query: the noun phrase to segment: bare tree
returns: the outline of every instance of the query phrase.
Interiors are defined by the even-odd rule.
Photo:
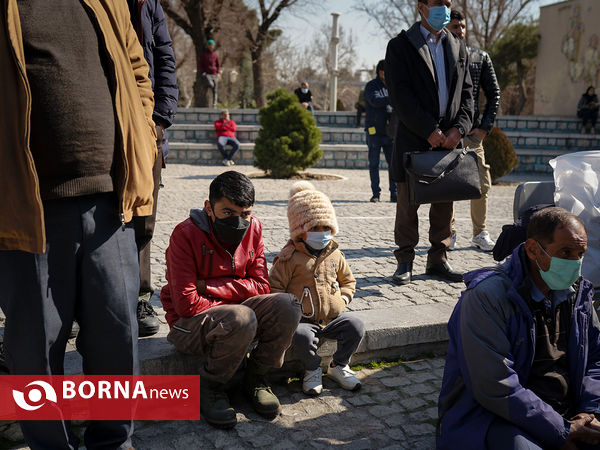
[[[250,51],[252,62],[254,90],[254,97],[257,107],[262,107],[265,103],[264,74],[263,72],[265,49],[281,34],[281,30],[272,30],[271,28],[275,22],[285,10],[297,6],[304,6],[309,4],[312,0],[273,0],[271,1],[259,0],[248,1],[256,8],[256,13],[258,17],[258,24],[255,26],[246,26],[246,35],[250,43]]]
[[[215,39],[218,43],[220,37],[223,41],[219,47],[222,65],[226,64],[230,58],[235,64],[239,64],[248,45],[244,34],[232,33],[228,30],[222,30],[222,24],[230,25],[234,22],[245,28],[246,22],[255,23],[255,19],[242,0],[162,0],[162,6],[167,16],[174,25],[182,30],[191,40],[195,53],[194,65],[188,64],[186,68],[194,67],[200,53],[204,50],[209,39]],[[196,72],[193,89],[194,93],[194,106],[208,106],[207,89],[201,73]],[[189,58],[189,48],[186,48],[185,58]],[[175,41],[173,45],[179,45]],[[182,48],[186,46],[178,46]]]
[[[528,7],[536,0],[454,0],[452,7],[463,12],[467,18],[467,42],[471,45],[485,49],[490,49],[496,40],[500,38],[504,30],[526,14]],[[364,13],[373,21],[379,25],[390,38],[396,35],[403,29],[407,28],[418,19],[417,0],[361,0],[355,9]]]
[[[362,0],[355,5],[354,9],[367,15],[369,19],[377,24],[390,39],[397,35],[402,29],[406,29],[418,19],[418,11],[416,6],[417,0]]]
[[[502,35],[505,30],[525,15],[528,6],[536,1],[534,0],[454,0],[453,9],[461,10],[467,19],[467,42],[471,45],[488,50],[491,49],[494,44]]]
[[[313,96],[313,102],[316,109],[329,109],[328,81],[329,83],[328,71],[330,64],[329,41],[331,34],[331,25],[325,25],[307,41],[311,43],[302,47],[296,46],[285,36],[278,39],[269,47],[267,55],[273,55],[274,67],[277,74],[277,84],[291,90],[299,86],[299,83],[305,81],[309,83]],[[354,65],[356,61],[356,53],[355,36],[347,31],[344,27],[340,26],[340,37],[338,59],[338,80],[339,86],[338,97],[345,106],[353,104],[356,100],[360,87],[359,78],[354,72]]]

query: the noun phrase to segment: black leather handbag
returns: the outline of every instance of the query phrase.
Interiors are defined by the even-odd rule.
[[[477,157],[475,151],[468,148],[458,148],[453,150],[441,149],[417,152],[409,152],[404,155],[404,163],[410,205],[465,200],[481,198],[481,191]]]

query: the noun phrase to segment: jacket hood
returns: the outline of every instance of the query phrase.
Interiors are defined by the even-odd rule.
[[[468,289],[474,288],[477,285],[484,280],[495,274],[501,273],[510,278],[513,285],[518,286],[522,283],[524,276],[523,266],[520,254],[521,248],[525,245],[521,242],[513,251],[512,255],[503,263],[493,267],[488,267],[472,271],[464,274],[464,281]]]
[[[210,219],[205,209],[203,208],[195,208],[190,210],[190,217],[195,225],[200,229],[205,232],[210,233],[211,229]]]

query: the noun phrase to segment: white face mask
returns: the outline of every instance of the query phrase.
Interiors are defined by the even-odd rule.
[[[301,92],[305,94],[309,92],[307,91],[310,89],[306,88],[301,88]]]
[[[315,250],[320,250],[325,248],[329,244],[333,237],[330,231],[324,231],[322,232],[307,232],[307,236],[305,240],[305,243]]]

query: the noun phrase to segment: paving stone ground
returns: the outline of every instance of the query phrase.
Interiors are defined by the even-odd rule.
[[[386,448],[433,449],[437,413],[436,403],[443,372],[444,358],[430,357],[421,360],[375,369],[364,368],[357,373],[364,386],[358,393],[348,393],[325,379],[323,395],[310,399],[302,393],[299,381],[273,386],[283,405],[283,413],[274,421],[267,421],[257,415],[239,393],[233,396],[233,403],[238,411],[238,425],[230,431],[215,430],[204,422],[138,422],[133,444],[139,449],[233,448],[263,448],[278,449],[339,447],[357,449]],[[336,239],[344,252],[357,281],[357,294],[349,309],[356,310],[439,303],[454,305],[463,287],[463,283],[447,283],[424,275],[428,245],[428,206],[422,206],[419,212],[420,241],[414,266],[414,282],[401,288],[390,283],[396,264],[393,254],[395,205],[389,202],[387,175],[382,171],[382,203],[369,203],[371,194],[368,170],[310,169],[312,173],[340,175],[339,180],[313,181],[314,185],[330,197],[336,210],[340,229]],[[164,256],[172,229],[188,217],[190,208],[202,206],[212,178],[230,168],[207,166],[171,164],[163,172],[164,188],[160,191],[157,222],[152,250],[152,269],[155,286],[160,287],[166,283]],[[262,221],[267,259],[269,264],[289,237],[286,210],[288,193],[293,181],[253,178],[256,190],[255,215]],[[457,202],[455,206],[458,237],[456,250],[448,254],[454,268],[463,272],[494,264],[491,255],[470,247],[471,227],[469,202]],[[512,202],[515,185],[492,186],[490,193],[488,225],[492,238],[496,239],[504,224],[512,222]],[[247,166],[234,166],[235,170],[251,175],[259,173],[257,169]]]
[[[368,170],[310,169],[312,173],[340,175],[343,179],[312,182],[330,197],[335,208],[339,223],[339,232],[336,238],[342,249],[357,280],[357,294],[349,309],[354,310],[431,303],[455,303],[463,287],[463,283],[448,283],[425,276],[426,253],[429,247],[428,237],[428,205],[422,205],[419,211],[421,240],[416,250],[417,256],[414,263],[414,282],[407,286],[398,287],[389,282],[397,264],[393,252],[395,246],[393,233],[395,213],[395,205],[389,202],[387,176],[382,172],[382,203],[369,203],[371,193]],[[214,177],[229,168],[220,167],[171,164],[163,172],[164,188],[160,190],[156,230],[152,250],[152,270],[155,283],[159,288],[166,283],[164,255],[171,232],[177,224],[188,217],[190,208],[201,206],[208,197],[208,187]],[[293,181],[253,178],[256,190],[256,202],[253,214],[262,221],[266,256],[269,264],[289,238],[289,233],[286,212],[288,193]],[[455,203],[457,236],[457,249],[449,254],[449,261],[456,270],[468,271],[494,263],[491,255],[470,247],[472,232],[469,201]],[[490,195],[488,226],[493,239],[497,238],[503,224],[512,222],[512,203],[515,186],[493,186]],[[260,173],[255,167],[235,165],[234,169],[249,175]]]
[[[152,450],[198,448],[257,448],[282,449],[313,448],[318,449],[332,447],[354,449],[433,449],[435,441],[435,425],[437,417],[437,402],[444,362],[443,358],[431,358],[400,364],[391,367],[374,369],[364,368],[357,373],[364,387],[356,393],[345,391],[324,377],[324,390],[319,397],[307,397],[302,393],[300,381],[294,381],[289,384],[274,384],[274,390],[282,404],[282,413],[272,422],[258,416],[240,394],[233,394],[232,404],[238,412],[238,423],[233,430],[218,430],[203,422],[150,422],[138,423],[134,441],[135,448]]]
[[[233,396],[239,423],[232,431],[215,430],[204,422],[159,422],[138,424],[134,444],[140,449],[187,448],[268,448],[277,449],[339,447],[357,449],[388,448],[433,449],[438,395],[443,372],[444,358],[431,357],[417,361],[385,368],[373,369],[364,368],[357,373],[364,386],[358,393],[349,393],[325,379],[325,390],[321,396],[312,399],[302,394],[300,381],[274,386],[283,406],[283,412],[275,421],[267,421],[258,416],[240,395]],[[382,203],[370,203],[371,192],[368,171],[362,170],[310,169],[312,173],[339,175],[340,180],[312,181],[315,186],[330,197],[336,210],[340,230],[336,238],[345,254],[357,280],[357,294],[349,309],[353,310],[433,303],[455,304],[463,287],[463,283],[447,283],[424,275],[428,245],[428,206],[421,206],[419,213],[419,224],[421,235],[414,267],[415,281],[408,286],[398,287],[389,282],[397,264],[393,254],[395,205],[389,202],[387,178],[382,171]],[[165,188],[160,191],[157,224],[152,252],[153,276],[157,286],[165,285],[164,253],[172,229],[189,215],[189,208],[201,206],[207,197],[210,181],[228,168],[190,165],[170,165],[163,173]],[[254,214],[263,224],[265,250],[269,264],[289,237],[286,210],[288,193],[293,181],[253,178],[256,190]],[[450,262],[457,270],[466,271],[493,264],[491,255],[469,247],[472,235],[469,202],[456,202],[457,249],[449,254]],[[497,238],[503,224],[512,222],[512,202],[515,186],[493,186],[490,192],[488,227],[493,239]],[[236,166],[235,170],[251,175],[259,173],[254,167]]]

